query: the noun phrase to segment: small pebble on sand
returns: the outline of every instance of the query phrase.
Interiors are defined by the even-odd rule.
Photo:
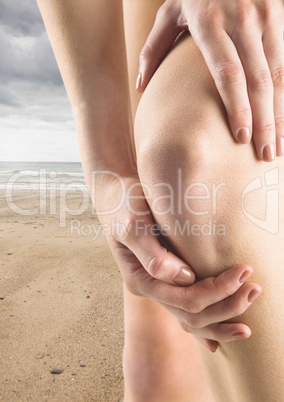
[[[51,372],[51,374],[56,374],[57,375],[62,373],[64,371],[61,369],[52,369]]]

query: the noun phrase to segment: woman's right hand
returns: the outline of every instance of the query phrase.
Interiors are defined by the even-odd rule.
[[[244,339],[249,337],[251,333],[250,328],[242,323],[224,323],[224,321],[242,314],[261,293],[261,287],[253,283],[243,283],[252,273],[252,267],[245,265],[233,267],[215,277],[208,278],[195,282],[195,276],[190,267],[160,244],[156,234],[157,228],[151,214],[138,176],[120,176],[107,173],[98,186],[99,190],[95,196],[96,211],[108,240],[113,255],[120,269],[126,287],[134,295],[146,297],[161,304],[175,316],[184,330],[193,334],[212,351],[216,350],[219,342],[226,342],[238,339]]]

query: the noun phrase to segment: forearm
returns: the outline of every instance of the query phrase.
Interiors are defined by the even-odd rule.
[[[132,141],[132,121],[130,115],[130,106],[127,73],[123,23],[122,6],[121,2],[116,0],[80,0],[80,2],[73,0],[37,0],[40,9],[73,110],[78,136],[83,166],[87,183],[90,189],[92,170],[110,170],[120,174],[126,174],[136,170],[135,160]]]

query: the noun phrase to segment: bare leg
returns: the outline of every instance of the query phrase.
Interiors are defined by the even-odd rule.
[[[125,402],[193,402],[202,401],[207,402],[212,401],[211,394],[208,388],[200,358],[197,352],[196,342],[192,336],[181,329],[172,315],[155,302],[132,295],[125,289],[124,293],[125,315],[125,341],[124,358]],[[156,11],[163,1],[157,0],[124,0],[126,39],[128,54],[131,100],[134,115],[141,96],[135,91],[135,81],[138,70],[138,55],[153,24]]]
[[[125,342],[124,359],[125,393],[126,401],[153,401],[170,402],[175,401],[180,402],[211,401],[201,360],[192,336],[182,330],[173,316],[157,304],[149,300],[138,298],[125,292]]]
[[[252,146],[236,144],[232,138],[221,101],[201,55],[189,35],[178,44],[162,64],[143,96],[139,106],[136,123],[136,138],[139,173],[142,181],[151,187],[150,207],[161,227],[168,225],[168,233],[165,237],[170,247],[190,264],[200,278],[219,273],[234,264],[245,262],[253,265],[255,274],[253,280],[263,286],[264,292],[259,301],[247,311],[243,319],[252,327],[253,335],[249,340],[223,344],[215,356],[202,350],[203,357],[214,391],[216,401],[248,402],[259,401],[280,401],[284,399],[284,385],[280,378],[284,371],[283,348],[284,318],[282,312],[284,304],[284,274],[283,270],[284,252],[284,218],[283,205],[284,159],[280,158],[269,164],[257,160]],[[165,183],[174,190],[170,193],[167,187],[160,183]],[[167,198],[157,200],[166,194]],[[175,197],[171,203],[172,193]]]

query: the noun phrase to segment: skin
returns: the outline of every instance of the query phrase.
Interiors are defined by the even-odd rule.
[[[182,275],[180,285],[192,284],[195,279],[193,271],[179,258],[161,246],[154,233],[136,234],[136,221],[141,220],[146,224],[154,224],[138,177],[132,132],[125,45],[122,6],[120,2],[97,0],[82,0],[79,8],[76,1],[52,0],[43,0],[38,2],[57,60],[73,110],[77,131],[84,174],[101,223],[112,229],[114,221],[118,226],[107,237],[112,252],[120,268],[126,287],[134,294],[147,297],[165,304],[187,310],[191,310],[191,301],[200,287],[198,283],[187,288],[186,301],[183,287],[177,287],[177,277],[185,268],[188,275]],[[213,278],[209,279],[211,288],[199,293],[203,301],[203,309],[222,300],[242,288],[240,278],[245,272],[252,273],[252,268],[245,265],[231,268],[226,277],[222,276],[218,282]],[[243,331],[245,338],[251,334],[248,325],[239,323],[230,326],[221,324],[217,326],[213,340],[225,339],[234,340],[233,334],[238,331]],[[240,303],[240,311],[248,308],[246,287],[236,296],[236,303]],[[101,36],[103,41],[95,40]],[[226,308],[226,315],[230,309]],[[217,344],[213,342],[215,350]]]
[[[284,56],[283,39],[284,5],[283,0],[175,0],[166,0],[159,10],[154,26],[144,45],[140,55],[140,65],[137,86],[138,90],[144,90],[153,74],[181,31],[188,29],[201,52],[211,73],[226,110],[230,126],[235,139],[241,143],[248,143],[252,135],[258,157],[268,162],[275,159],[275,155],[280,156],[284,155],[284,136],[283,132],[284,112]]]
[[[207,389],[197,386],[205,381],[194,357],[197,353],[192,340],[183,348],[190,336],[190,324],[185,330],[173,323],[184,321],[181,312],[199,322],[199,328],[191,327],[210,348],[216,349],[216,341],[234,341],[236,332],[242,332],[242,338],[247,338],[251,333],[248,325],[238,321],[231,323],[219,323],[242,313],[252,304],[247,298],[253,290],[260,292],[260,286],[253,283],[241,283],[240,278],[246,273],[246,279],[252,274],[252,267],[238,264],[217,277],[208,277],[190,286],[183,286],[194,282],[194,274],[183,260],[161,246],[154,233],[138,234],[134,230],[137,221],[142,219],[144,224],[153,225],[154,221],[149,211],[138,176],[132,131],[127,75],[126,52],[124,40],[121,2],[81,0],[79,8],[77,1],[42,0],[38,2],[54,50],[73,109],[78,136],[85,178],[102,224],[110,225],[114,220],[125,229],[122,233],[116,230],[108,236],[109,245],[119,266],[128,291],[126,298],[130,295],[141,302],[131,304],[126,301],[126,343],[124,359],[126,372],[136,373],[136,377],[126,374],[127,398],[132,398],[132,394],[141,399],[144,391],[154,393],[153,399],[165,391],[170,398],[177,395],[177,386],[180,386],[180,396],[184,395],[184,390],[188,388],[188,377],[182,366],[175,365],[177,359],[185,350],[193,357],[187,368],[195,372],[191,379],[191,395],[203,391],[207,393]],[[153,337],[141,343],[143,331],[146,327]],[[111,212],[121,200],[121,193],[124,188],[127,194],[117,211]],[[102,170],[112,171],[112,175],[106,174],[94,178],[93,173]],[[177,287],[177,278],[185,266],[187,273]],[[137,355],[131,354],[136,346],[144,361],[134,359]],[[179,339],[179,348],[168,349],[174,339]],[[164,321],[173,326],[166,331]],[[157,345],[153,354],[153,346],[156,339]],[[140,394],[136,392],[136,386],[140,386]],[[140,366],[138,371],[135,367],[138,361]],[[134,326],[133,316],[138,317]],[[149,363],[154,371],[149,372]],[[196,300],[200,302],[196,310]],[[147,309],[149,316],[143,315]],[[143,40],[147,37],[144,31]],[[159,359],[162,355],[166,360]],[[140,296],[145,296],[154,302]],[[133,199],[133,195],[140,198]]]
[[[284,396],[284,388],[279,375],[284,369],[284,364],[282,359],[284,322],[281,312],[284,304],[283,246],[284,236],[284,193],[283,189],[284,175],[284,158],[278,158],[269,165],[258,160],[252,145],[246,146],[237,144],[231,134],[222,102],[203,58],[192,38],[187,37],[180,40],[161,65],[148,86],[141,100],[136,117],[135,136],[138,159],[138,168],[141,182],[146,183],[151,191],[148,201],[156,220],[162,226],[167,224],[170,229],[165,238],[168,247],[192,266],[198,278],[222,272],[230,265],[244,259],[255,267],[253,277],[265,289],[259,301],[242,316],[245,322],[252,323],[253,334],[249,340],[222,344],[214,356],[200,349],[204,367],[212,393],[203,399],[193,399],[189,388],[178,401],[211,400],[212,395],[215,401],[281,401]],[[197,198],[186,199],[190,208],[183,204],[182,212],[178,213],[178,202],[174,201],[174,213],[160,214],[169,207],[168,198],[158,204],[154,201],[166,193],[165,188],[157,187],[157,183],[167,183],[177,191],[178,168],[183,172],[182,191],[185,195],[189,184],[201,183],[202,187],[193,187],[188,194]],[[185,235],[175,230],[176,221],[182,224],[190,220],[191,225],[205,225],[210,219],[226,226],[226,233],[220,236],[195,234]],[[272,170],[277,176],[273,187],[278,192],[276,197],[266,198],[265,188],[246,193],[243,206],[241,200],[247,186],[260,176],[263,181]],[[181,312],[184,319],[183,328],[192,332],[192,328],[200,325]],[[223,183],[216,199],[216,208],[212,208],[213,184]],[[185,368],[192,355],[183,353],[175,364]],[[266,208],[268,216],[273,218],[262,229],[260,220],[252,221],[253,217],[260,217],[263,221]],[[204,188],[208,189],[210,197],[204,197]],[[166,319],[164,323],[165,334],[169,330]],[[176,347],[176,339],[172,339],[172,348]],[[208,213],[196,215],[196,211]]]

